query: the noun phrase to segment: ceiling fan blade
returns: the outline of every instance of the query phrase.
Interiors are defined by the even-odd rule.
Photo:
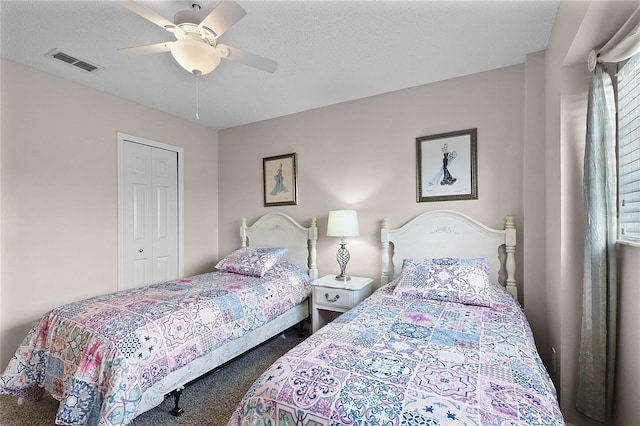
[[[217,46],[223,58],[237,62],[260,69],[267,72],[272,73],[277,69],[277,62],[273,60],[239,49],[222,44],[218,44]]]
[[[151,22],[165,29],[176,26],[173,23],[150,9],[147,8],[134,1],[123,1],[122,5],[126,8]]]
[[[233,0],[223,0],[200,22],[199,27],[206,27],[215,33],[216,37],[220,36],[229,28],[245,16],[246,12],[240,5]]]
[[[174,42],[164,42],[155,44],[138,46],[134,47],[122,48],[117,49],[119,52],[135,54],[149,54],[166,52],[170,51],[169,45]]]

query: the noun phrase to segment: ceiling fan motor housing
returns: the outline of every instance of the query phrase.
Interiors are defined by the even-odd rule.
[[[192,10],[186,9],[188,10],[182,10],[177,12],[174,16],[174,24],[177,25],[190,23],[191,24],[199,25],[204,18],[200,13],[195,10],[191,9]]]

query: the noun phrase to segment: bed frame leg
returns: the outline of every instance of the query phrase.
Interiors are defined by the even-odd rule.
[[[171,392],[169,395],[173,396],[175,400],[175,407],[169,412],[173,415],[176,416],[180,416],[184,414],[184,410],[180,407],[179,406],[179,400],[182,393],[184,389],[183,387],[180,387]]]

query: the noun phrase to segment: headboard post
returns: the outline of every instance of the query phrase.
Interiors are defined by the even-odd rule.
[[[311,225],[309,229],[310,252],[309,257],[309,275],[312,280],[318,279],[317,256],[317,245],[318,233],[317,222],[315,216],[311,220]]]
[[[518,296],[517,291],[517,285],[515,277],[516,262],[515,258],[516,242],[516,229],[514,216],[510,215],[505,218],[505,230],[506,234],[505,236],[506,266],[506,288],[513,297],[517,300]]]
[[[383,286],[389,282],[389,267],[390,263],[389,242],[389,223],[387,217],[382,220],[381,232],[382,262],[381,261],[382,269],[380,281],[380,285]]]
[[[240,229],[241,247],[247,247],[247,225],[246,218],[242,218],[241,226]]]

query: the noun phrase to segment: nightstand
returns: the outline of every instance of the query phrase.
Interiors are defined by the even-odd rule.
[[[313,291],[312,296],[312,333],[314,333],[320,328],[330,321],[331,318],[336,316],[335,313],[342,313],[346,312],[355,306],[371,294],[372,290],[373,279],[365,277],[358,277],[352,276],[350,280],[346,281],[336,280],[334,275],[326,275],[312,282]]]

